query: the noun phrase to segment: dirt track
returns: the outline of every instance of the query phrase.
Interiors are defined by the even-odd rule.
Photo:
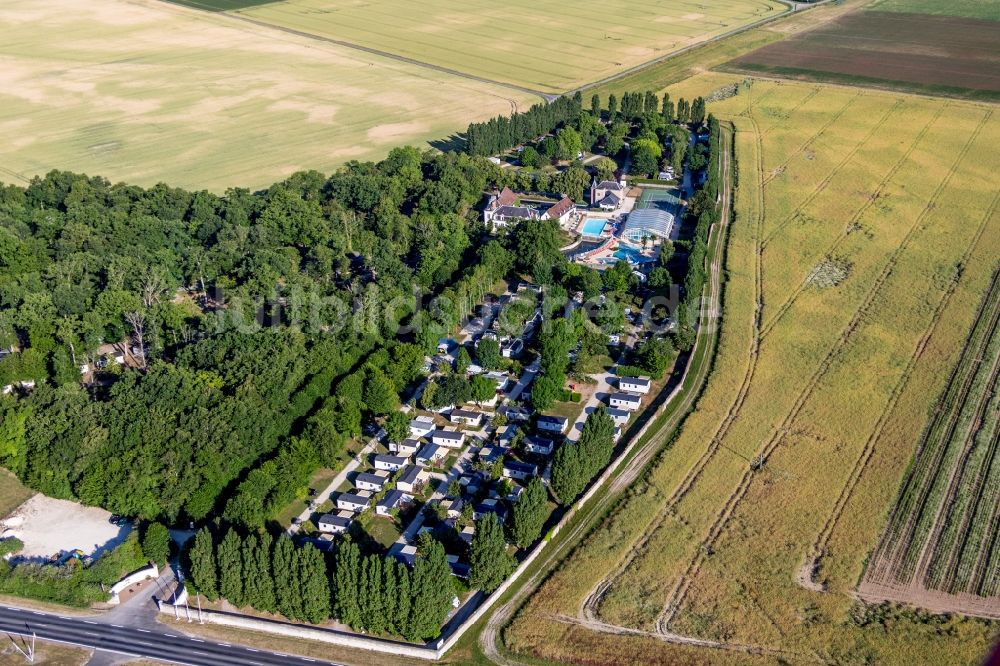
[[[612,478],[605,492],[596,496],[592,502],[580,508],[580,518],[573,527],[565,532],[546,554],[539,558],[539,566],[510,599],[496,609],[488,621],[479,639],[480,645],[487,657],[493,662],[507,666],[520,666],[518,662],[502,654],[499,648],[500,632],[516,611],[538,587],[551,567],[565,556],[593,527],[593,520],[614,503],[623,491],[631,485],[661,448],[665,437],[674,429],[693,406],[707,377],[710,363],[702,362],[687,391],[678,391],[678,407],[671,418],[660,426],[627,464]],[[722,205],[721,222],[712,228],[709,243],[713,250],[707,299],[709,315],[718,313],[721,294],[723,247],[732,206],[731,159],[731,131],[724,127],[722,144],[728,148],[723,153]],[[713,349],[718,335],[717,322],[710,316],[709,326],[699,326],[696,347],[707,345],[706,349]],[[690,644],[703,644],[703,639],[673,635],[659,634],[658,638],[667,642]],[[592,629],[602,631],[609,626],[595,621]],[[580,621],[585,626],[591,626],[587,621]]]

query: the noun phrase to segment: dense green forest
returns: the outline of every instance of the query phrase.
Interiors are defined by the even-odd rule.
[[[0,385],[35,382],[33,390],[15,391],[0,400],[0,460],[30,486],[55,497],[76,498],[128,515],[171,520],[206,517],[233,491],[246,470],[268,457],[265,471],[244,482],[229,509],[243,522],[259,524],[268,505],[277,505],[302,482],[303,471],[336,460],[345,438],[359,434],[363,416],[394,409],[400,392],[417,376],[425,353],[512,264],[502,244],[480,242],[474,207],[498,172],[487,160],[400,148],[378,164],[349,164],[329,178],[314,172],[301,173],[260,193],[234,189],[222,196],[158,186],[147,189],[56,171],[25,186],[0,188],[0,348],[15,350],[0,359]],[[109,342],[131,350],[124,369],[105,353]],[[445,292],[435,307],[426,307],[429,296]],[[95,372],[84,385],[81,365]],[[397,337],[398,325],[407,324],[408,335]]]

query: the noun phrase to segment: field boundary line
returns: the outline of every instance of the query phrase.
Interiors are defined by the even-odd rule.
[[[957,290],[962,275],[956,274],[950,283],[948,289],[936,308],[930,325],[918,343],[891,395],[889,402],[883,411],[876,426],[866,443],[852,470],[847,482],[842,489],[832,511],[808,554],[803,579],[807,574],[809,583],[808,588],[815,590],[818,585],[814,578],[832,536],[855,489],[865,472],[885,428],[908,383],[915,367],[937,329],[941,316]],[[998,192],[986,212],[971,242],[961,260],[962,265],[967,264],[969,258],[979,243],[989,222],[1000,203],[1000,192]]]
[[[786,11],[770,17],[766,17],[756,22],[748,24],[701,42],[683,48],[642,64],[596,81],[591,82],[569,92],[582,92],[609,84],[621,79],[641,72],[646,69],[653,67],[702,47],[727,39],[775,21],[786,19],[791,16],[800,15],[815,8],[836,2],[838,0],[818,0],[803,6],[794,0],[777,0],[790,8]]]
[[[893,273],[899,257],[919,230],[928,213],[934,209],[934,203],[947,186],[962,161],[992,114],[990,110],[969,137],[944,178],[939,184],[901,242],[891,254],[881,274],[873,283],[861,305],[850,322],[814,373],[782,422],[759,455],[760,465],[763,469],[767,459],[780,444],[790,426],[798,416],[819,382],[833,364],[840,351],[863,321],[868,311],[882,287]],[[712,546],[724,530],[733,514],[752,484],[755,471],[751,465],[744,474],[743,478],[711,525],[705,538],[695,553],[686,571],[679,580],[670,599],[658,622],[659,631],[666,632],[686,598],[694,577],[704,562],[706,550]]]
[[[850,216],[852,220],[824,251],[822,256],[829,257],[851,233],[851,225],[856,222],[874,206],[888,185],[923,140],[926,134],[942,115],[946,107],[941,107],[922,129],[904,153],[883,177],[872,193],[855,213]],[[807,274],[765,325],[763,330],[762,337],[766,338],[797,301],[798,297],[804,292],[809,285],[809,274]],[[782,229],[816,197],[812,197],[809,201],[804,203],[781,227]],[[890,114],[903,102],[899,99],[896,106],[890,110]],[[870,134],[866,137],[865,142],[874,134]],[[831,172],[830,180],[836,175]],[[842,167],[838,166],[838,173]]]

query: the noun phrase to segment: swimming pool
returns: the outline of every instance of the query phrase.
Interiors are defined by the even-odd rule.
[[[614,254],[617,259],[628,261],[636,264],[647,263],[653,261],[653,259],[642,255],[641,248],[623,243],[619,243],[618,247]]]
[[[606,220],[595,218],[588,218],[585,222],[581,230],[582,235],[586,237],[600,237],[604,231],[607,225]]]

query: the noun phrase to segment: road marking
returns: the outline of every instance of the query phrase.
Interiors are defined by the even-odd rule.
[[[195,642],[204,643],[205,641],[200,639],[194,638],[189,639]]]
[[[97,625],[97,623],[96,622],[84,620],[85,625],[86,624],[93,625]]]
[[[225,643],[217,643],[217,645],[224,647],[233,647],[229,644]]]
[[[137,629],[138,632],[147,633],[151,633],[150,630],[144,629],[138,628],[140,629]]]
[[[71,618],[63,616],[59,616],[59,619],[63,620],[70,621]]]
[[[113,624],[110,626],[117,628],[125,628],[121,625],[115,624]]]
[[[305,657],[301,657],[304,661],[311,662],[315,662],[316,660],[311,658]]]
[[[172,634],[165,634],[165,636],[172,638],[177,638],[177,636]]]
[[[247,651],[256,653],[260,651],[259,650],[252,648],[246,648]]]
[[[32,611],[33,614],[41,616],[45,615],[44,613],[37,611]]]

